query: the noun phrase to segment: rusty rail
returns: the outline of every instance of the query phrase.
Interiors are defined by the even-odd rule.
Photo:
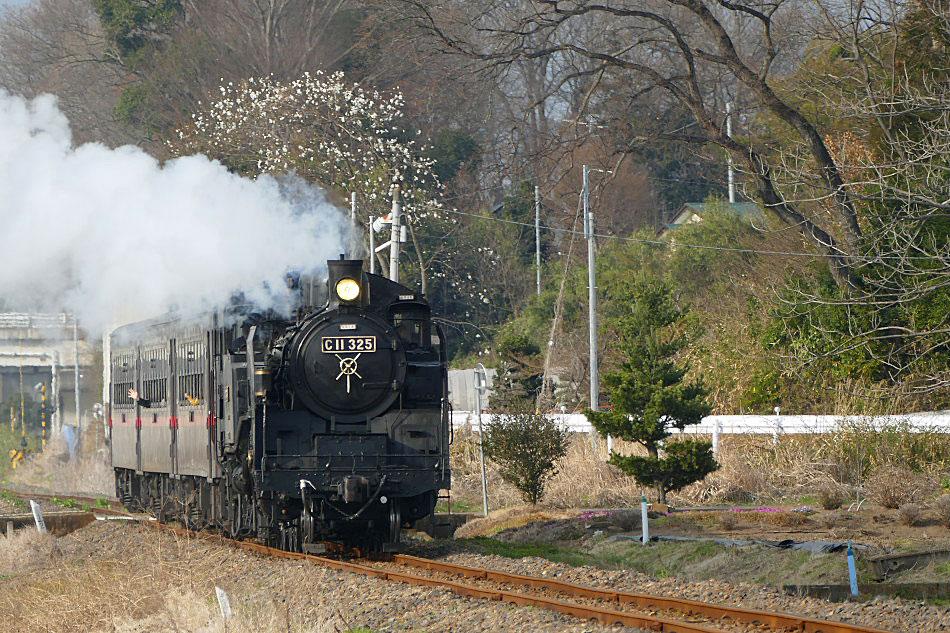
[[[830,621],[801,616],[720,605],[685,599],[608,590],[551,579],[526,576],[493,570],[465,566],[400,554],[395,554],[392,561],[409,566],[516,585],[547,589],[578,597],[597,599],[618,604],[634,604],[645,609],[666,610],[699,615],[712,619],[727,619],[750,624],[807,633],[890,633],[884,630],[856,624]]]
[[[887,633],[891,632],[862,625],[720,605],[684,599],[607,590],[550,579],[517,575],[499,571],[464,566],[405,555],[397,554],[390,557],[393,562],[426,569],[497,582],[551,590],[576,597],[604,600],[618,605],[635,605],[641,608],[694,614],[710,619],[728,620],[783,630],[800,631],[806,633]],[[386,570],[356,563],[296,552],[290,552],[247,541],[237,541],[217,535],[199,534],[171,526],[149,522],[144,525],[165,529],[186,536],[195,536],[273,557],[296,560],[307,560],[333,569],[412,584],[445,588],[461,596],[501,601],[524,606],[533,606],[555,611],[583,619],[596,620],[607,625],[617,624],[665,633],[722,633],[721,629],[711,628],[702,624],[674,620],[664,617],[562,601],[557,599],[502,590],[486,589],[457,582]]]
[[[90,497],[71,495],[58,495],[35,493],[20,492],[15,490],[5,489],[9,493],[21,499],[27,500],[31,499],[52,501],[53,499],[64,500],[73,500],[79,503],[89,504],[91,508],[90,512],[113,516],[124,516],[130,513],[123,509],[117,509],[125,507],[118,501],[107,498],[110,508],[104,508],[95,506],[99,499]],[[75,510],[82,510],[78,506]]]
[[[729,620],[776,629],[812,633],[892,633],[885,630],[849,623],[707,603],[693,600],[602,589],[558,580],[519,575],[506,572],[460,565],[396,553],[390,560],[403,565],[466,577],[554,591],[574,597],[602,600],[618,605],[628,605],[660,611],[674,611],[715,620]],[[141,525],[166,530],[187,537],[196,537],[277,558],[310,561],[332,569],[411,584],[445,588],[460,596],[500,601],[523,606],[533,606],[609,625],[619,624],[662,633],[722,633],[721,629],[642,613],[632,613],[609,608],[573,603],[546,597],[503,590],[487,589],[457,582],[385,570],[365,565],[308,554],[285,551],[249,541],[239,541],[208,533],[198,533],[173,526],[144,520]],[[23,497],[49,498],[53,495],[33,495],[13,493]],[[63,495],[58,498],[89,501],[85,498]]]

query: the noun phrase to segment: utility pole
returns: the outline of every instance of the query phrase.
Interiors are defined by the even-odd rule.
[[[351,192],[351,224],[355,230],[358,227],[356,219],[357,213],[357,196],[356,192]]]
[[[376,274],[376,257],[375,230],[374,223],[376,218],[373,216],[369,216],[369,249],[370,253],[369,257],[370,261],[370,274]]]
[[[591,170],[588,165],[583,165],[583,203],[585,236],[588,242],[589,304],[589,346],[590,368],[590,400],[591,410],[599,411],[599,373],[597,315],[595,240],[594,216],[590,209],[590,192],[589,175]],[[608,454],[612,449],[612,438],[609,434],[606,438]],[[608,173],[612,173],[606,170],[593,170]]]
[[[483,364],[478,362],[474,371],[476,383],[476,387],[475,391],[477,415],[479,434],[479,451],[480,455],[483,504],[484,514],[487,518],[488,510],[487,483],[485,458],[483,445],[482,404],[482,397],[487,387],[487,373]]]
[[[45,450],[47,442],[48,431],[47,430],[47,387],[45,383],[40,383],[41,403],[40,411],[41,421],[41,442],[42,450]]]
[[[583,195],[584,233],[588,243],[589,301],[589,347],[590,369],[590,408],[595,411],[599,410],[598,340],[597,323],[597,311],[594,224],[593,215],[590,210],[589,197],[590,199],[589,180],[590,167],[586,163],[583,167]]]
[[[73,315],[73,331],[75,359],[74,366],[74,399],[76,418],[76,424],[77,432],[81,432],[80,397],[80,378],[79,363],[80,361],[78,335],[78,320],[75,312]]]
[[[390,249],[390,270],[389,279],[395,282],[399,283],[399,263],[401,232],[400,233],[401,217],[401,207],[399,186],[394,184]]]
[[[541,295],[541,264],[540,219],[540,188],[536,185],[534,188],[535,210],[535,230],[536,252],[536,289],[537,295]]]
[[[728,159],[728,199],[730,204],[736,203],[736,193],[735,178],[732,153],[730,151],[727,155]],[[732,138],[732,115],[733,107],[731,102],[726,102],[726,129],[727,137]]]

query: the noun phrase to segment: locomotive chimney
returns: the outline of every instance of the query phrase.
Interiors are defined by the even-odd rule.
[[[363,271],[363,260],[347,260],[342,253],[339,260],[328,260],[328,287],[329,293],[328,310],[346,306],[367,306],[369,301],[368,292],[368,286]]]

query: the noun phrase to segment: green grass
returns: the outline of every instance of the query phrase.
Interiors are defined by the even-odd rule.
[[[98,497],[95,502],[95,506],[98,508],[104,508],[106,509],[110,507],[109,501],[103,497]]]
[[[767,585],[839,583],[847,580],[846,559],[842,556],[827,554],[813,554],[802,551],[775,551],[758,548],[735,548],[708,542],[679,543],[661,542],[645,547],[634,541],[610,541],[606,539],[590,542],[582,549],[560,547],[556,545],[536,543],[507,543],[484,537],[460,539],[455,542],[480,553],[515,558],[534,557],[575,566],[589,565],[606,569],[631,569],[656,577],[678,577],[690,580],[699,580],[729,576],[734,582],[748,582]],[[863,577],[870,574],[864,561],[859,560],[859,575]]]
[[[562,548],[554,545],[538,544],[510,543],[499,541],[486,537],[476,537],[468,539],[458,539],[457,542],[467,546],[479,553],[497,555],[515,559],[530,557],[535,557],[576,566],[590,565],[608,568],[614,566],[610,562],[574,549]]]
[[[0,499],[2,499],[6,502],[20,509],[28,509],[29,507],[26,501],[16,496],[10,490],[0,490]]]
[[[54,496],[50,501],[52,503],[68,509],[75,509],[79,507],[78,502],[74,499],[60,499]]]
[[[453,501],[451,505],[452,512],[458,513],[481,512],[481,507],[479,504],[478,506],[464,502],[459,502]],[[444,501],[440,501],[435,508],[435,512],[444,513],[448,512],[448,504]]]

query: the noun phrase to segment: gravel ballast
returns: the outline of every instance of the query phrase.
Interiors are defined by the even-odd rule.
[[[575,567],[534,557],[515,559],[492,555],[485,555],[457,550],[450,551],[439,558],[451,563],[499,570],[522,575],[548,577],[570,582],[621,591],[676,597],[752,609],[781,612],[824,619],[856,623],[897,632],[930,633],[950,631],[950,608],[930,606],[922,602],[880,597],[864,602],[835,603],[808,597],[791,596],[777,589],[749,584],[732,584],[717,580],[695,581],[689,582],[674,578],[656,578],[631,570],[609,570],[592,567]]]
[[[98,522],[58,540],[45,562],[0,579],[0,615],[9,621],[36,622],[39,630],[144,632],[223,631],[214,598],[215,585],[226,590],[237,615],[257,618],[243,630],[237,623],[229,624],[228,633],[263,630],[337,632],[365,627],[374,632],[476,632],[604,633],[616,629],[539,609],[518,607],[496,602],[463,598],[444,590],[403,584],[331,570],[311,563],[265,558],[206,541],[184,538],[132,524]],[[48,592],[52,583],[59,588],[56,595]],[[259,622],[268,613],[269,622]]]

